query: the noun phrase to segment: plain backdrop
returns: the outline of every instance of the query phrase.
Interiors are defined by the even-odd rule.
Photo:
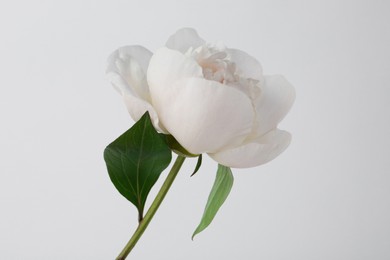
[[[215,176],[217,164],[207,157],[199,173],[194,177],[189,177],[196,163],[194,159],[188,160],[158,212],[129,259],[167,259],[171,260],[220,259],[271,260],[390,259],[390,136],[390,2],[377,0],[284,1],[278,0],[202,1],[177,0],[149,1],[121,0],[99,1],[94,0],[0,1],[0,259],[10,260],[83,259],[114,259],[123,247],[136,227],[137,219],[136,209],[117,192],[108,177],[102,155],[104,147],[133,124],[120,97],[113,89],[104,75],[107,56],[119,46],[140,44],[154,51],[165,44],[168,37],[181,27],[193,27],[208,41],[222,41],[228,46],[244,50],[262,62],[265,74],[281,73],[296,87],[297,97],[294,106],[279,128],[292,132],[293,140],[289,148],[277,159],[260,167],[240,170],[234,169],[235,183],[232,192],[210,227],[191,241],[191,236],[200,219]],[[151,194],[152,198],[166,176],[165,171]]]

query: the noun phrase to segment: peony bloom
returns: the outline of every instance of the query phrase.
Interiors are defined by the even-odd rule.
[[[148,110],[157,131],[173,135],[179,143],[191,153],[196,154],[206,153],[217,162],[228,167],[241,168],[252,167],[263,164],[275,158],[286,149],[292,137],[288,132],[278,129],[277,126],[291,108],[295,98],[294,89],[284,77],[279,75],[267,76],[263,75],[261,66],[258,61],[243,51],[226,47],[221,44],[206,43],[193,29],[185,28],[178,31],[168,39],[166,46],[159,49],[153,54],[142,46],[128,46],[117,49],[109,58],[107,73],[113,85],[123,97],[128,110],[133,119],[137,121]]]

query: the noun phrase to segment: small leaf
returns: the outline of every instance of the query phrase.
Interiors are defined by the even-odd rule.
[[[181,156],[188,157],[195,157],[199,156],[197,154],[193,154],[189,152],[183,147],[181,145],[174,137],[175,136],[170,135],[160,134],[165,140],[168,145],[171,149],[172,151]]]
[[[230,168],[222,165],[218,165],[218,168],[216,178],[208,199],[201,221],[192,236],[192,239],[199,233],[209,226],[212,221],[220,208],[226,199],[231,190],[234,180],[233,175]]]
[[[169,165],[172,156],[171,151],[165,142],[153,127],[147,111],[138,122],[137,122],[127,131],[106,147],[104,153],[104,157],[110,178],[117,190],[127,199],[137,207],[139,215],[139,222],[143,217],[143,211],[147,197],[151,189],[156,182],[163,170]]]
[[[197,173],[201,166],[202,162],[202,155],[201,153],[198,157],[197,163],[193,173],[192,172],[191,177],[195,175]]]

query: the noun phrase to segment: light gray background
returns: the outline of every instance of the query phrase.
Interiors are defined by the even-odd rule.
[[[141,44],[153,51],[164,44],[169,35],[185,25],[196,28],[202,37],[210,41],[221,40],[228,46],[245,50],[260,60],[266,74],[281,73],[296,87],[297,99],[290,113],[280,126],[293,134],[293,142],[286,152],[266,166],[235,171],[235,184],[229,198],[210,227],[192,242],[190,237],[200,218],[215,175],[216,164],[207,158],[197,177],[189,178],[196,161],[188,160],[166,199],[130,259],[271,259],[308,259],[390,259],[390,158],[390,101],[390,5],[388,1],[279,1],[194,1],[178,0],[150,1],[110,0],[26,1],[1,1],[0,9],[0,259],[113,259],[125,244],[136,226],[136,211],[115,189],[108,177],[102,155],[104,147],[133,124],[121,100],[104,76],[106,57],[116,48],[123,45]]]

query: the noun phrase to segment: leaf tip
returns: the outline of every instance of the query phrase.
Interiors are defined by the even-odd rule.
[[[191,239],[193,242],[195,237],[198,233],[199,232],[195,231],[191,237]]]
[[[198,157],[197,163],[193,173],[189,176],[192,177],[197,173],[200,168],[202,164],[202,155],[201,153]]]

